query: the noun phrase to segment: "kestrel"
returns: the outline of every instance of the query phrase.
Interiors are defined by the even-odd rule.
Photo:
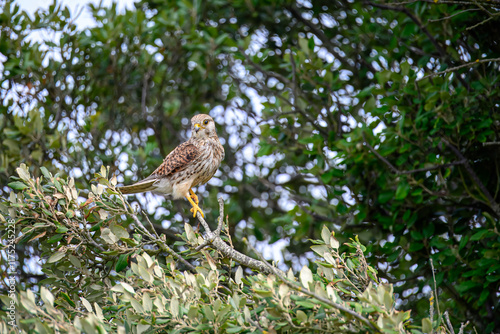
[[[191,129],[192,131],[190,139],[176,147],[171,153],[167,155],[162,164],[148,177],[134,184],[118,188],[122,194],[128,194],[145,192],[150,191],[156,194],[165,195],[171,195],[175,200],[184,197],[192,204],[191,212],[195,218],[198,210],[204,218],[204,212],[198,207],[199,202],[198,198],[191,188],[207,182],[213,177],[225,155],[224,149],[220,142],[216,132],[214,120],[209,115],[203,114],[198,114],[191,118]]]

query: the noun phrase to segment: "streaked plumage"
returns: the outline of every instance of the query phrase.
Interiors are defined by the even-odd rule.
[[[198,205],[198,199],[191,188],[207,182],[213,177],[224,157],[224,150],[217,136],[213,119],[209,115],[203,114],[197,114],[191,120],[191,125],[192,133],[190,139],[176,147],[164,160],[162,164],[149,176],[143,180],[131,185],[117,188],[124,194],[130,194],[150,191],[157,194],[166,195],[171,195],[175,199],[186,197],[190,202],[193,207],[191,210],[195,217],[198,210],[204,216],[203,212]]]

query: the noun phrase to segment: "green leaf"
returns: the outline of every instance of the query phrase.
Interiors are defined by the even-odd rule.
[[[385,192],[381,192],[378,196],[378,200],[380,204],[382,204],[386,203],[395,196],[393,191],[383,191]]]
[[[60,295],[61,296],[73,307],[77,306],[76,305],[71,299],[67,293],[63,292],[61,292]]]
[[[68,258],[70,261],[75,267],[75,268],[79,269],[83,268],[82,267],[81,263],[79,259],[73,255],[70,254],[69,253]]]
[[[405,182],[401,182],[398,186],[398,187],[395,194],[395,199],[397,200],[401,200],[407,197],[408,194],[410,190],[410,188],[409,184]]]
[[[58,234],[54,235],[47,240],[48,245],[49,244],[52,244],[57,242],[61,240],[64,236],[64,234]]]
[[[260,157],[269,155],[273,152],[274,148],[273,146],[266,143],[260,143],[260,147],[257,153],[257,156]]]
[[[22,182],[19,181],[9,182],[8,185],[9,187],[15,190],[22,190],[30,187],[28,186]]]
[[[374,97],[370,97],[366,103],[365,102],[364,109],[366,113],[370,113],[375,109],[376,105],[376,101]]]
[[[241,333],[243,328],[239,326],[235,326],[237,327],[230,327],[225,330],[226,332],[227,333],[231,333],[229,334],[236,333]],[[233,325],[228,325],[231,326]]]
[[[100,222],[91,227],[91,228],[88,230],[92,232],[100,230],[101,226],[103,225],[103,221]]]
[[[179,301],[177,297],[173,297],[171,300],[170,305],[170,310],[173,316],[175,317],[179,316]]]
[[[67,227],[63,226],[58,226],[56,230],[56,233],[66,233],[69,229]]]
[[[51,175],[47,169],[47,168],[43,166],[41,167],[40,168],[40,169],[42,173],[43,176],[48,180],[50,180],[51,176]]]
[[[296,301],[295,303],[298,305],[302,306],[306,308],[312,309],[317,306],[317,304],[307,301]]]
[[[429,318],[425,318],[423,319],[422,320],[422,332],[425,334],[431,334],[433,333],[433,329],[432,322]]]
[[[304,288],[309,289],[309,284],[313,282],[312,272],[307,266],[303,266],[302,270],[300,272],[300,278],[301,282],[304,287]]]
[[[66,254],[67,253],[63,252],[58,251],[51,255],[47,261],[49,263],[53,263],[58,261],[63,258]]]
[[[475,241],[480,240],[484,238],[489,234],[490,234],[490,231],[486,229],[482,229],[474,234],[472,236],[470,239],[471,241]]]
[[[120,257],[119,255],[118,260],[115,267],[116,272],[119,272],[128,267],[128,259],[130,255],[131,254],[120,254]]]

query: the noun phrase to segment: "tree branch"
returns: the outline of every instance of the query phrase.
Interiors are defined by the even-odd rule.
[[[168,253],[188,267],[191,271],[195,272],[196,270],[194,266],[178,254],[166,244],[165,240],[163,240],[154,236],[148,231],[135,214],[131,213],[130,215],[134,221],[136,226],[145,234],[152,240],[154,241],[157,246],[158,246],[164,251]]]
[[[439,53],[441,57],[446,57],[446,52],[429,31],[415,15],[409,11],[406,7],[398,5],[394,5],[378,4],[374,3],[371,1],[365,1],[365,4],[378,8],[383,9],[389,10],[393,10],[405,13],[424,33],[429,39],[435,47]]]
[[[224,208],[224,203],[221,197],[218,199],[220,208],[220,215],[218,221],[218,226],[216,230],[212,232],[209,226],[199,212],[197,212],[197,217],[199,221],[206,230],[205,243],[197,247],[197,249],[203,248],[210,244],[223,255],[236,261],[245,266],[263,273],[268,274],[274,273],[274,270],[269,269],[263,261],[256,260],[241,253],[227,245],[220,237],[223,224]],[[286,274],[279,269],[275,269],[284,274]]]
[[[420,172],[424,172],[458,165],[466,165],[467,161],[464,156],[461,160],[449,163],[424,168],[412,169],[414,170],[400,171],[384,157],[379,153],[370,145],[366,139],[365,135],[363,134],[364,143],[375,156],[387,165],[392,172],[397,175],[401,175],[412,174]]]
[[[417,81],[419,81],[423,80],[427,78],[431,78],[440,75],[448,73],[453,72],[462,68],[469,67],[477,64],[489,62],[499,62],[500,58],[491,58],[487,59],[483,59],[479,60],[479,59],[473,62],[469,62],[455,67],[449,68],[443,71],[432,73],[423,77],[422,78]]]
[[[349,70],[353,72],[353,75],[359,71],[355,67],[350,65],[347,60],[338,53],[335,49],[336,45],[332,43],[326,34],[314,24],[310,21],[304,18],[300,12],[293,6],[289,6],[285,8],[292,14],[292,16],[296,19],[302,23],[309,28],[312,33],[318,38],[332,55],[341,62],[341,64]],[[377,72],[370,63],[364,63],[373,74]]]
[[[487,189],[474,171],[465,157],[457,148],[445,139],[442,138],[442,140],[453,152],[457,157],[465,161],[463,164],[465,169],[473,180],[477,185],[488,201],[491,208],[499,217],[500,215],[500,206],[498,205],[493,197]]]

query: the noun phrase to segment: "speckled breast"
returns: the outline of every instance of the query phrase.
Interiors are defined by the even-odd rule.
[[[220,165],[220,164],[224,157],[224,151],[223,147],[220,143],[219,139],[216,137],[214,138],[209,138],[205,140],[203,144],[200,148],[200,156],[196,160],[195,173],[197,176],[193,183],[192,187],[208,182],[213,176],[216,172]]]

